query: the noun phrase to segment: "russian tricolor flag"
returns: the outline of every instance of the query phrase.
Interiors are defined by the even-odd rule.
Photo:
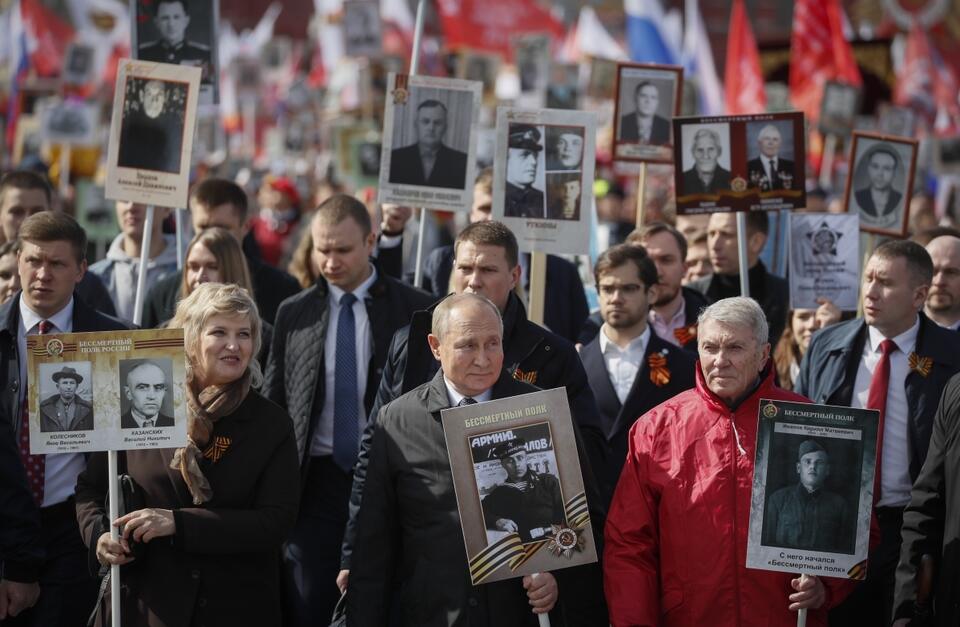
[[[658,0],[624,0],[624,8],[626,16],[626,30],[630,59],[637,62],[667,64],[672,65],[678,63],[678,56],[675,45],[667,36],[667,32],[664,13]]]

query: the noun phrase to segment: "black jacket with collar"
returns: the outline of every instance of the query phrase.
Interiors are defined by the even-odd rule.
[[[925,376],[914,370],[909,371],[903,383],[907,401],[907,433],[909,449],[909,470],[911,479],[915,481],[926,457],[933,426],[933,418],[945,386],[950,378],[960,370],[960,335],[937,325],[923,314],[919,313],[919,327],[914,351],[918,356],[931,358],[932,364],[930,372]],[[808,349],[802,360],[794,391],[811,399],[815,403],[847,406],[851,405],[858,368],[868,335],[867,325],[861,317],[822,329],[813,335]]]
[[[325,343],[328,320],[328,283],[321,277],[314,286],[284,301],[277,314],[263,389],[264,395],[285,409],[293,420],[300,459],[306,460],[314,425],[313,417],[322,405],[325,393],[324,384]],[[386,275],[377,267],[377,278],[369,289],[365,302],[373,338],[373,347],[363,407],[368,412],[373,404],[393,334],[410,321],[412,315],[430,304],[430,296]]]
[[[610,379],[601,349],[599,335],[581,349],[580,355],[599,409],[608,446],[607,462],[604,468],[595,468],[598,482],[607,499],[611,498],[626,459],[628,444],[628,433],[633,424],[648,411],[683,391],[694,387],[695,379],[696,356],[661,339],[651,328],[642,363],[627,397],[622,405]],[[665,357],[670,380],[664,385],[656,385],[651,378],[650,357],[658,352]]]
[[[400,585],[401,614],[399,623],[405,626],[521,627],[537,625],[538,620],[530,610],[525,591],[517,579],[472,586],[440,413],[451,405],[442,375],[438,370],[432,379],[384,406],[375,420],[370,451],[369,476],[358,521],[357,558],[349,579],[347,625],[387,625],[394,583]],[[608,625],[597,563],[555,571],[560,596],[550,619],[555,626]],[[494,400],[533,392],[538,389],[514,379],[505,368],[491,392]],[[591,520],[595,537],[602,535],[602,525],[595,519]],[[586,464],[582,445],[578,444],[581,465]],[[584,475],[584,487],[589,490],[588,476]]]
[[[3,490],[0,494],[0,547],[3,577],[18,581],[35,581],[44,554],[39,541],[39,511],[27,487],[26,476],[20,457],[16,439],[20,431],[19,393],[20,389],[18,343],[20,292],[0,307],[0,387],[4,392],[0,406],[0,484]],[[128,324],[94,310],[75,292],[72,324],[73,332],[107,331],[129,329]]]

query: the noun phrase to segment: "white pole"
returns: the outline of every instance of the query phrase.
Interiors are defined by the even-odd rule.
[[[807,608],[803,608],[798,611],[797,620],[797,627],[806,627]]]
[[[59,194],[61,198],[61,202],[65,204],[69,188],[70,172],[71,156],[72,150],[70,145],[66,143],[60,143],[60,162],[59,167],[60,171],[59,180]]]
[[[551,627],[550,617],[548,613],[542,613],[538,615],[539,627]],[[540,573],[534,573],[531,575],[535,582]]]
[[[113,523],[119,516],[119,497],[117,451],[108,450],[108,479],[110,532],[112,541],[119,541],[119,529]],[[120,567],[115,564],[111,566],[110,578],[111,582],[111,621],[112,627],[122,627],[120,615]]]
[[[410,75],[417,75],[419,66],[419,54],[424,24],[424,17],[426,0],[418,0],[413,47],[411,54]],[[420,287],[422,275],[422,262],[427,209],[421,209],[415,263],[414,286]]]
[[[820,179],[819,183],[822,188],[830,192],[833,188],[833,167],[837,141],[837,136],[831,133],[826,136],[824,143],[822,158],[821,163]]]
[[[749,287],[748,262],[746,241],[747,233],[745,212],[737,212],[736,217],[738,245],[739,273],[740,278],[741,296],[750,297]]]
[[[154,218],[154,205],[147,205],[146,210],[143,231],[139,270],[137,284],[137,289],[135,297],[134,316],[134,324],[138,326],[142,323],[142,310],[145,297],[147,268],[149,261],[149,256]]]
[[[175,218],[175,227],[177,254],[177,266],[178,270],[182,270],[184,261],[183,256],[183,223],[182,210],[178,207],[174,212]]]

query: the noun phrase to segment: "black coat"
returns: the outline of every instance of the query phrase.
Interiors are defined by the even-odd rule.
[[[776,157],[777,162],[776,175],[772,181],[768,181],[767,185],[762,187],[761,191],[776,190],[780,190],[784,189],[781,174],[786,174],[792,178],[794,175],[794,162],[789,160]],[[766,179],[767,174],[762,159],[759,157],[748,161],[748,184],[753,185],[754,180]]]
[[[887,204],[882,210],[878,210],[874,203],[870,187],[855,191],[855,199],[862,212],[868,216],[874,218],[878,218],[887,216],[896,210],[902,199],[902,194],[891,188],[889,192]]]
[[[589,461],[595,465],[604,466],[606,449],[594,398],[581,362],[573,345],[526,318],[526,312],[518,297],[511,293],[503,319],[504,368],[516,378],[544,389],[565,387],[574,421],[583,435]],[[430,351],[426,338],[431,328],[432,309],[415,313],[409,326],[399,329],[392,339],[382,378],[370,415],[374,419],[382,406],[430,380],[440,367]],[[342,561],[343,568],[349,568],[357,514],[362,498],[370,443],[375,420],[370,420],[362,436],[358,461],[354,474],[350,503],[350,515],[345,532]],[[601,494],[588,492],[588,500],[597,521],[604,517],[605,504]],[[583,468],[585,475],[593,473],[589,465]],[[592,478],[587,485],[596,485]]]
[[[588,315],[589,311],[582,281],[574,264],[568,260],[554,255],[547,255],[544,316],[544,325],[554,333],[572,342],[576,341],[582,326]],[[423,287],[439,299],[449,294],[448,288],[454,260],[454,246],[442,246],[431,251],[424,262],[423,273]],[[523,253],[527,258],[529,268],[529,253]]]
[[[683,196],[695,194],[715,194],[721,190],[731,190],[731,177],[730,172],[717,165],[715,169],[714,174],[709,186],[704,185],[697,173],[696,168],[682,172],[682,189],[678,191],[678,196]]]
[[[91,272],[85,272],[81,280],[77,285],[76,290],[76,294],[88,304],[91,308],[99,311],[109,316],[116,317],[116,310],[111,295],[104,285],[101,279],[95,274]]]
[[[399,584],[402,603],[401,624],[412,627],[503,627],[536,626],[539,622],[530,609],[524,589],[518,579],[471,586],[467,558],[440,415],[450,404],[440,371],[432,379],[385,406],[377,417],[370,450],[370,463],[363,504],[359,513],[356,558],[349,580],[347,624],[359,626],[387,625],[394,581]],[[583,567],[556,570],[559,594],[558,605],[550,615],[554,626],[607,625],[596,564]],[[515,380],[505,370],[492,390],[494,399],[534,392],[537,388]],[[584,591],[593,591],[594,605],[576,605],[588,597]],[[582,464],[587,463],[578,444]],[[601,535],[594,519],[595,536]]]
[[[389,183],[457,189],[463,189],[465,184],[467,165],[467,154],[441,144],[429,178],[425,178],[418,143],[392,150],[389,177]]]
[[[244,625],[281,626],[280,549],[296,518],[299,498],[298,463],[291,419],[278,407],[252,390],[235,412],[216,421],[212,437],[229,443],[217,462],[206,457],[200,465],[213,490],[212,500],[195,507],[180,471],[170,467],[175,449],[150,449],[124,452],[126,471],[141,489],[145,507],[173,509],[176,528],[173,538],[158,538],[144,545],[145,554],[121,568],[123,626],[177,627],[191,625],[228,626]],[[88,546],[91,566],[96,566],[95,548],[98,538],[110,528],[104,501],[108,492],[106,453],[96,453],[77,481],[77,515],[84,543]],[[107,612],[101,612],[101,623],[107,624]],[[109,608],[109,591],[103,604]]]
[[[313,418],[322,406],[325,393],[324,353],[328,316],[328,285],[322,277],[314,286],[285,301],[278,312],[263,389],[266,396],[288,411],[293,420],[301,459],[307,459],[309,443],[315,426]],[[395,331],[408,324],[413,313],[429,305],[431,296],[387,276],[378,270],[378,277],[369,290],[365,303],[373,336],[372,360],[369,366],[364,404],[366,412],[372,407],[387,357],[391,339]]]
[[[649,141],[645,143],[652,145],[665,145],[670,144],[670,122],[664,118],[654,114],[652,123]],[[627,142],[639,142],[639,127],[636,113],[630,113],[621,116],[620,135],[620,141]]]
[[[600,486],[607,499],[611,499],[626,459],[629,430],[637,419],[653,408],[683,391],[694,387],[695,379],[696,355],[660,339],[652,329],[645,349],[643,364],[624,403],[620,402],[609,376],[601,350],[599,335],[581,349],[580,354],[591,388],[596,399],[608,445],[607,464],[603,469],[594,469]],[[657,386],[651,379],[650,356],[664,351],[670,376],[668,384]]]
[[[283,301],[301,290],[299,283],[289,274],[255,259],[246,257],[254,294],[253,294],[261,319],[273,324],[280,305]],[[156,328],[173,317],[179,298],[179,292],[182,281],[182,270],[162,278],[148,292],[144,306],[142,328]]]
[[[934,556],[935,568],[934,602],[936,606],[936,619],[933,624],[939,627],[954,627],[960,623],[960,377],[955,376],[947,384],[935,416],[926,460],[914,484],[910,503],[904,512],[902,531],[902,547],[899,565],[897,569],[894,608],[894,618],[912,617],[917,592],[916,575],[922,554]]]

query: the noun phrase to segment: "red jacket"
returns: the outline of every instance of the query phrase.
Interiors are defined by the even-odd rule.
[[[797,621],[797,613],[788,611],[792,574],[745,568],[759,404],[761,398],[810,403],[805,397],[775,387],[772,368],[757,390],[733,412],[707,388],[698,363],[696,388],[683,392],[653,409],[638,420],[631,430],[628,456],[610,508],[605,529],[604,584],[612,625],[616,627],[711,625],[721,627],[793,627]],[[853,586],[844,580],[824,578],[828,599],[821,609],[808,611],[808,626],[826,625],[826,610],[847,595]]]

